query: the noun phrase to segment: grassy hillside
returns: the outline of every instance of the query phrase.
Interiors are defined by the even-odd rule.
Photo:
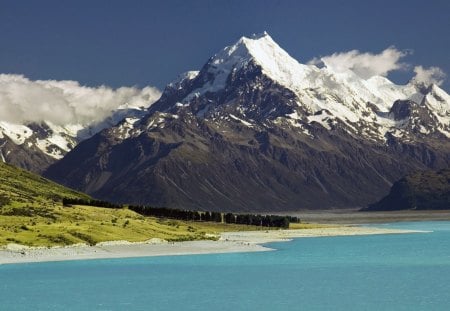
[[[48,206],[60,203],[64,197],[75,198],[81,198],[88,199],[89,196],[64,187],[35,174],[29,172],[4,163],[0,163],[0,207],[5,206],[9,206],[20,207],[29,205],[40,206]]]
[[[257,230],[258,227],[244,226],[202,222],[189,222],[145,217],[127,209],[110,209],[86,206],[75,206],[71,207],[51,206],[52,207],[3,208],[0,217],[0,245],[5,245],[9,243],[14,243],[32,246],[68,245],[78,243],[84,243],[93,245],[99,242],[116,240],[139,241],[144,241],[154,238],[164,239],[170,241],[178,241],[208,239],[216,239],[219,232],[228,231]]]
[[[431,210],[450,209],[450,168],[438,171],[422,171],[407,176],[394,183],[389,194],[378,202],[369,206],[366,210],[401,210],[406,209]]]
[[[95,244],[99,242],[115,240],[142,241],[157,238],[173,241],[195,240],[202,239],[216,239],[218,233],[224,231],[257,230],[259,227],[240,225],[228,225],[217,223],[180,221],[145,217],[125,208],[121,209],[112,209],[75,205],[71,207],[63,207],[62,198],[74,198],[89,199],[89,196],[72,190],[59,185],[39,176],[0,162],[0,246],[10,243],[16,243],[31,246],[44,246],[67,245],[79,243]]]

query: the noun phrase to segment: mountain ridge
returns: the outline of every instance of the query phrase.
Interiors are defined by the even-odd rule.
[[[142,107],[130,107],[123,105],[116,110],[109,116],[99,122],[94,123],[58,125],[48,121],[43,121],[38,123],[32,122],[21,124],[17,124],[10,122],[0,121],[0,161],[8,163],[28,170],[37,173],[42,173],[48,166],[61,159],[80,142],[91,137],[102,130],[115,125],[126,117],[132,120],[143,116],[146,110]]]
[[[234,45],[227,47],[213,57],[197,72],[189,72],[167,85],[160,99],[148,109],[148,113],[130,126],[123,123],[103,131],[80,144],[62,160],[49,168],[46,176],[104,199],[141,204],[212,210],[249,211],[271,211],[307,208],[363,206],[387,192],[392,182],[412,170],[447,167],[450,162],[450,110],[449,95],[435,85],[422,89],[413,83],[398,87],[384,77],[373,77],[366,80],[351,72],[335,73],[328,68],[319,68],[313,65],[302,65],[288,56],[267,34],[251,38],[242,38]],[[289,60],[278,59],[269,64],[262,64],[249,53],[255,45],[262,55],[281,55]],[[283,66],[291,63],[300,66],[302,72],[296,72],[294,66]],[[284,77],[291,77],[287,84]]]
[[[362,210],[369,211],[378,211],[401,210],[409,209],[416,210],[429,210],[450,209],[450,168],[437,171],[421,171],[410,174],[395,182],[392,187],[388,195],[384,197],[379,201],[372,204]]]

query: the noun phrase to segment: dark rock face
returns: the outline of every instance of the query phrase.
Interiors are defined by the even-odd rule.
[[[407,151],[366,144],[350,140],[334,135],[322,135],[317,143],[312,144],[297,137],[291,132],[280,129],[263,132],[249,131],[233,124],[225,129],[233,133],[233,137],[224,136],[205,122],[201,128],[191,127],[181,121],[177,121],[158,132],[144,133],[135,138],[116,144],[106,131],[92,139],[81,143],[61,161],[51,167],[46,175],[69,186],[83,190],[99,198],[117,202],[209,210],[254,211],[279,211],[306,208],[320,208],[361,206],[375,200],[389,189],[391,182],[406,172],[431,166],[449,165],[445,154],[423,155],[430,151],[425,147],[402,145]]]
[[[41,173],[51,165],[55,162],[55,159],[47,155],[37,148],[29,148],[26,144],[18,145],[13,142],[9,139],[5,137],[6,138],[0,139],[0,143],[2,155],[5,162],[15,166],[23,168],[29,171],[37,173]],[[55,150],[60,149],[55,146]]]
[[[328,109],[312,112],[305,97],[321,100],[339,100],[334,93],[322,94],[322,88],[305,89],[300,95],[269,76],[257,62],[250,60],[243,65],[232,69],[220,88],[216,88],[212,58],[196,76],[168,85],[159,101],[151,106],[147,115],[131,126],[122,123],[105,130],[77,146],[60,161],[53,165],[45,172],[45,176],[63,184],[88,193],[97,198],[116,202],[215,211],[259,211],[268,212],[293,210],[366,206],[386,194],[394,182],[407,173],[428,168],[439,169],[450,165],[450,140],[434,126],[437,121],[426,106],[407,101],[396,101],[391,110],[383,113],[394,115],[391,121],[399,124],[402,135],[387,131],[384,135],[366,119],[356,122],[334,117]],[[375,104],[365,102],[367,114],[382,115]],[[348,109],[358,111],[360,103],[355,100]]]
[[[80,144],[62,160],[51,167],[45,175],[68,186],[84,191],[98,198],[116,202],[195,209],[230,211],[283,211],[299,209],[332,208],[362,206],[374,201],[389,190],[391,183],[408,172],[429,167],[437,168],[446,166],[450,163],[449,148],[436,148],[431,144],[424,142],[405,143],[392,136],[387,144],[375,143],[350,135],[337,125],[335,130],[330,131],[315,123],[303,125],[314,135],[313,139],[286,124],[277,124],[273,122],[277,117],[292,112],[294,94],[271,81],[260,73],[250,81],[237,77],[242,83],[236,83],[222,94],[210,94],[197,98],[187,107],[176,107],[172,95],[163,96],[136,128],[139,134],[124,140],[118,139],[117,128],[109,129]],[[247,120],[252,120],[254,125],[248,126],[232,118],[225,120],[225,116],[232,114],[239,115],[238,110],[243,106],[249,106]],[[178,118],[165,117],[163,125],[147,130],[165,114],[171,114]],[[264,86],[256,88],[255,84]]]
[[[99,122],[88,125],[77,124],[78,131],[75,134],[72,130],[59,126],[51,126],[45,121],[37,123],[27,123],[22,125],[12,124],[0,122],[0,160],[36,173],[41,174],[52,164],[60,159],[79,142],[94,135],[102,129],[112,126],[124,118],[129,118],[133,119],[142,117],[146,112],[143,108],[121,108],[112,112],[112,115]]]
[[[415,102],[407,100],[398,100],[396,101],[395,101],[390,111],[393,115],[394,116],[394,120],[398,121],[399,120],[403,120],[412,116],[414,108],[417,108],[418,106]]]
[[[45,152],[35,143],[40,140],[44,140],[52,135],[53,133],[52,129],[48,127],[48,125],[44,123],[39,124],[35,123],[25,125],[33,132],[30,136],[23,138],[23,142],[19,144],[6,135],[1,133],[0,142],[0,148],[1,160],[12,165],[23,168],[34,173],[41,173],[57,160],[50,154],[61,155],[67,152],[56,145],[52,144],[45,145]]]
[[[445,169],[438,171],[422,171],[407,176],[394,183],[388,195],[376,203],[370,205],[364,210],[371,211],[378,211],[401,210],[407,209],[428,210],[450,209],[450,169]]]

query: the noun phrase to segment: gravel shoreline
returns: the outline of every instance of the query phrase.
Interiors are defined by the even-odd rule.
[[[244,252],[269,251],[273,250],[261,244],[272,242],[290,241],[294,238],[362,235],[418,233],[422,231],[401,230],[351,226],[339,226],[339,227],[287,230],[247,231],[222,233],[218,241],[206,240],[202,241],[170,242],[158,239],[153,239],[143,242],[112,241],[100,243],[94,246],[80,244],[62,247],[36,247],[32,248],[16,244],[9,244],[0,249],[0,264],[10,264],[39,262],[76,260],[121,258],[163,256],[203,254]]]

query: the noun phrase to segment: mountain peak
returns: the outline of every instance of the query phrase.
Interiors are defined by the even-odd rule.
[[[353,72],[335,72],[326,67],[320,69],[313,65],[302,65],[288,55],[267,33],[241,38],[209,59],[199,72],[186,73],[167,87],[162,97],[153,105],[142,119],[134,118],[106,130],[79,145],[47,171],[47,175],[63,183],[89,192],[100,199],[140,204],[225,211],[240,210],[271,211],[304,208],[361,206],[374,201],[387,191],[392,182],[410,171],[427,167],[449,167],[450,132],[447,94],[435,87],[426,95],[420,93],[413,85],[399,86],[383,77],[362,78]]]
[[[264,45],[265,45],[273,49],[278,49],[282,50],[269,34],[265,31],[257,34],[253,34],[249,37],[245,36],[241,37],[235,44],[234,46],[239,45],[245,45],[246,47],[249,51],[254,50],[255,47],[260,47]]]
[[[242,65],[252,59],[258,60],[259,56],[264,56],[261,52],[271,52],[272,54],[277,50],[285,53],[274,41],[266,31],[261,34],[254,34],[250,37],[242,36],[235,44],[226,47],[212,58],[210,64],[218,66],[222,64],[237,66]]]
[[[242,63],[251,59],[255,60],[258,64],[264,66],[273,63],[279,58],[286,60],[294,61],[298,64],[293,58],[276,43],[268,33],[264,31],[263,33],[258,34],[254,34],[248,37],[244,36],[242,37],[233,45],[225,47],[224,49],[213,57],[212,64],[220,64],[232,60]]]
[[[208,85],[208,90],[213,92],[223,88],[226,81],[230,73],[241,69],[251,62],[261,67],[263,73],[275,81],[287,87],[302,87],[305,82],[306,75],[311,71],[313,66],[302,65],[293,58],[275,42],[266,31],[261,34],[253,35],[249,37],[242,37],[233,45],[226,47],[210,59],[207,65],[207,72],[214,76],[214,82]]]
[[[255,33],[251,35],[252,40],[253,39],[257,39],[256,40],[266,37],[269,37],[270,39],[270,35],[265,31],[264,31],[261,33],[255,34]]]

